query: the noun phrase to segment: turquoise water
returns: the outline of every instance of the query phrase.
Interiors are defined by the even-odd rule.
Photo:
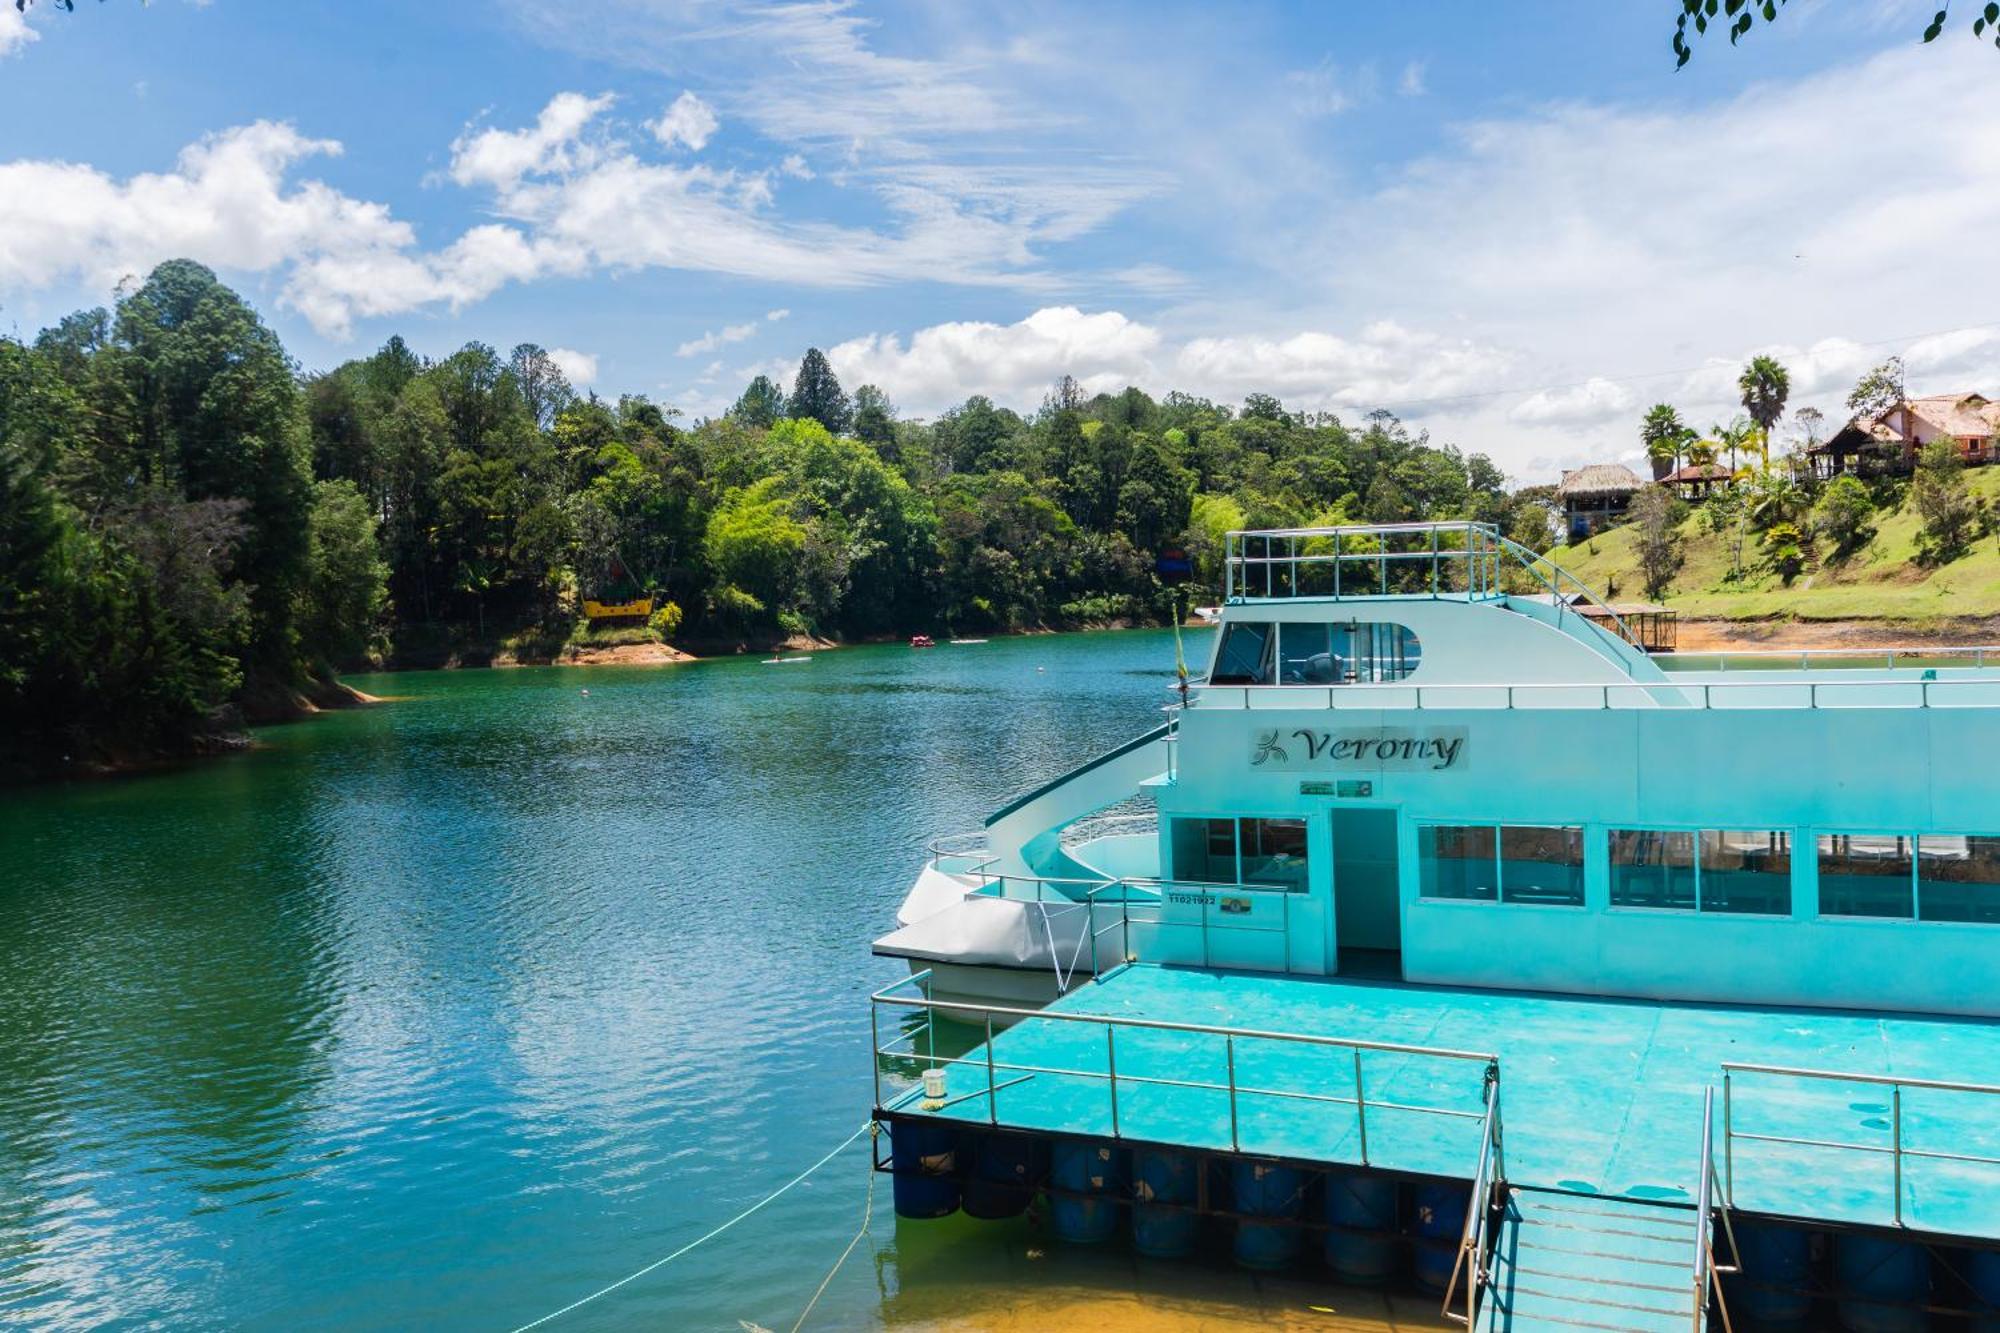
[[[757,1199],[838,1142],[866,1115],[870,1093],[866,993],[899,973],[867,952],[907,889],[929,836],[969,828],[1007,797],[1155,724],[1172,674],[1171,636],[1134,632],[1002,640],[976,647],[842,649],[799,667],[728,661],[659,668],[412,673],[355,679],[393,703],[265,731],[255,752],[170,774],[0,794],[0,1320],[48,1326],[513,1329],[661,1256]],[[858,1146],[806,1186],[709,1246],[548,1327],[790,1328],[858,1225],[868,1178]],[[968,1298],[1048,1274],[1109,1289],[1132,1284],[1124,1260],[1028,1262],[1032,1235],[959,1225],[896,1226],[883,1189],[873,1231],[819,1301],[815,1328],[943,1320]]]

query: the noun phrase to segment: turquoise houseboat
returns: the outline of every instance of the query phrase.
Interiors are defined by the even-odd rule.
[[[1231,533],[1224,598],[1207,672],[1168,700],[1162,726],[1012,802],[974,835],[940,841],[877,953],[908,960],[912,977],[876,995],[877,1115],[889,1128],[901,1212],[1003,1211],[1043,1194],[1057,1233],[1080,1241],[1125,1233],[1142,1253],[1180,1253],[1223,1225],[1241,1263],[1290,1264],[1309,1240],[1347,1281],[1399,1274],[1443,1288],[1451,1314],[1476,1327],[1698,1328],[1712,1318],[1788,1327],[1921,1328],[1942,1317],[2000,1330],[2000,778],[2000,659],[1982,650],[1710,656],[1646,653],[1610,608],[1562,571],[1482,524],[1451,523]]]

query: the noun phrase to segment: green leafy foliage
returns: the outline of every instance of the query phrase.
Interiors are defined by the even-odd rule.
[[[1787,0],[1678,0],[1679,12],[1676,17],[1672,46],[1676,56],[1676,69],[1685,66],[1693,56],[1693,48],[1687,37],[1691,28],[1698,38],[1706,35],[1712,23],[1720,19],[1733,46],[1754,27],[1759,17],[1767,24],[1776,21]],[[1997,48],[2000,44],[2000,3],[1985,3],[1969,25],[1974,38],[1993,37]],[[1930,43],[1940,36],[1949,17],[1948,7],[1940,7],[1921,31],[1921,42]]]

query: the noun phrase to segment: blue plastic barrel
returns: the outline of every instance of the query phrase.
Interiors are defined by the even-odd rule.
[[[1134,1192],[1133,1227],[1134,1247],[1140,1254],[1156,1258],[1182,1258],[1194,1250],[1200,1218],[1192,1207],[1197,1201],[1197,1162],[1188,1154],[1155,1149],[1136,1149],[1133,1154],[1133,1188]]]
[[[1741,1261],[1741,1277],[1725,1277],[1728,1307],[1752,1327],[1774,1331],[1806,1327],[1812,1311],[1812,1232],[1799,1228],[1737,1221],[1733,1226]]]
[[[920,1219],[943,1217],[957,1210],[960,1202],[957,1143],[958,1126],[939,1121],[896,1120],[887,1126],[891,1139],[895,1213],[905,1218]]]
[[[2000,1333],[2000,1251],[1986,1250],[1974,1250],[1964,1253],[1962,1270],[1976,1298],[1976,1308],[1979,1312],[1968,1322],[1972,1333]]]
[[[1463,1232],[1470,1195],[1469,1186],[1450,1184],[1421,1184],[1414,1187],[1410,1230],[1422,1243],[1413,1248],[1413,1269],[1418,1281],[1426,1287],[1441,1292],[1448,1286]]]
[[[1231,1175],[1235,1212],[1250,1216],[1294,1220],[1300,1215],[1306,1182],[1305,1173],[1295,1168],[1251,1161],[1233,1162]],[[1291,1263],[1299,1250],[1300,1228],[1289,1225],[1276,1225],[1238,1219],[1233,1253],[1238,1264],[1253,1269],[1279,1269]]]
[[[1392,1179],[1360,1172],[1329,1172],[1325,1184],[1324,1217],[1333,1229],[1325,1237],[1324,1252],[1327,1264],[1343,1281],[1358,1285],[1381,1285],[1393,1280],[1397,1270],[1398,1187]]]
[[[1929,1316],[1920,1307],[1930,1296],[1930,1256],[1921,1245],[1863,1235],[1841,1235],[1835,1245],[1836,1284],[1840,1295],[1838,1311],[1842,1326],[1854,1333],[1919,1333],[1929,1327]]]
[[[1030,1136],[1002,1133],[981,1133],[972,1151],[972,1168],[963,1187],[963,1207],[968,1216],[987,1220],[1017,1217],[1026,1210],[1041,1182],[1046,1154],[1044,1142]]]
[[[1113,1237],[1118,1225],[1119,1205],[1111,1199],[1085,1198],[1076,1195],[1116,1196],[1125,1192],[1126,1171],[1122,1151],[1109,1144],[1079,1139],[1056,1139],[1052,1146],[1050,1181],[1052,1186],[1051,1219],[1056,1237],[1074,1243],[1100,1243]]]

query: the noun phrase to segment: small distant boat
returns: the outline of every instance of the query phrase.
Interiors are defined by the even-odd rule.
[[[911,648],[930,648],[936,646],[935,641],[931,636],[924,634],[918,634],[912,636],[909,642]]]
[[[778,656],[768,659],[762,659],[759,664],[766,665],[796,664],[813,661],[811,655],[799,655],[790,657]]]
[[[989,641],[984,638],[954,638],[949,640],[949,643],[953,645],[976,645],[985,644]]]
[[[1194,622],[1203,625],[1211,626],[1219,624],[1221,619],[1221,608],[1217,606],[1199,606],[1192,608],[1191,615]]]

